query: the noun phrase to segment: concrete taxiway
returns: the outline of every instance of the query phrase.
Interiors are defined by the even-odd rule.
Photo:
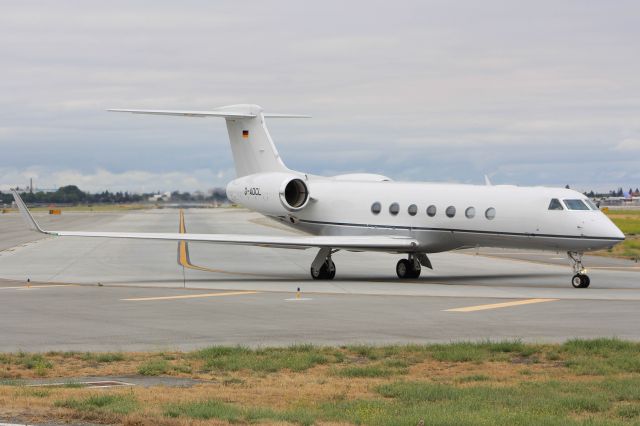
[[[216,344],[279,345],[307,342],[321,344],[435,342],[462,340],[519,338],[529,341],[560,341],[574,337],[612,336],[640,340],[640,265],[634,262],[588,256],[585,261],[592,283],[589,289],[573,289],[570,284],[571,271],[564,254],[487,249],[430,255],[435,271],[424,270],[421,279],[398,282],[394,267],[399,255],[339,252],[333,257],[338,269],[335,281],[317,282],[309,278],[309,266],[316,252],[312,250],[289,250],[190,243],[187,254],[172,242],[44,237],[27,231],[18,214],[0,214],[0,351],[188,349]],[[145,210],[113,213],[64,213],[59,217],[36,215],[43,227],[51,229],[156,232],[178,232],[179,210]],[[243,209],[190,209],[184,213],[188,232],[267,234],[294,232]]]

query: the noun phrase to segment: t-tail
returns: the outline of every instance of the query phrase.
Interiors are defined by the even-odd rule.
[[[265,113],[260,106],[251,104],[239,104],[222,107],[209,111],[148,110],[114,109],[108,110],[115,112],[127,112],[141,114],[182,116],[193,117],[220,117],[225,118],[237,175],[239,177],[261,172],[290,172],[283,162],[273,142],[265,123],[265,117],[278,118],[309,118],[309,116],[301,115]]]

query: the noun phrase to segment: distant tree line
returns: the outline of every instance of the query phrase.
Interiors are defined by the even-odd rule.
[[[74,185],[60,187],[57,191],[51,192],[21,192],[21,196],[26,203],[35,204],[88,204],[121,203],[139,203],[148,201],[151,198],[158,195],[158,193],[145,193],[141,194],[125,192],[115,192],[105,191],[98,193],[92,193],[84,192]],[[198,192],[194,193],[174,191],[167,197],[163,197],[158,201],[171,202],[226,202],[227,200],[225,189],[218,188],[207,194]],[[11,193],[0,191],[0,204],[10,204],[14,201]]]
[[[593,198],[616,197],[622,197],[628,194],[636,197],[640,196],[640,188],[636,188],[634,191],[631,187],[626,193],[621,187],[616,190],[610,190],[609,192],[603,193],[594,192],[593,190],[583,193],[587,196]]]

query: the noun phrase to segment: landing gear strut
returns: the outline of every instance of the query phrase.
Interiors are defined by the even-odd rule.
[[[409,254],[409,258],[399,260],[396,266],[396,273],[400,279],[414,279],[419,277],[421,272],[421,265],[417,257],[412,254]]]
[[[572,262],[573,271],[575,274],[572,278],[572,284],[574,288],[585,288],[589,287],[590,283],[590,278],[586,274],[586,270],[583,266],[582,262],[583,252],[567,252],[569,258]]]
[[[315,280],[333,280],[336,274],[336,268],[334,263],[331,258],[331,255],[335,252],[330,248],[322,248],[318,253],[310,268],[311,277]]]

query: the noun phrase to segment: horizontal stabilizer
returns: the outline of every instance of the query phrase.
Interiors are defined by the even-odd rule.
[[[245,111],[222,110],[202,111],[168,110],[150,110],[128,109],[108,109],[109,112],[124,112],[138,114],[160,115],[179,116],[204,118],[209,117],[220,117],[229,119],[240,118],[255,118],[257,114]],[[294,114],[268,113],[263,113],[264,118],[311,118],[311,116]]]
[[[196,117],[211,117],[234,118],[253,118],[257,116],[254,114],[245,112],[223,111],[195,111],[173,110],[148,110],[126,109],[109,109],[106,111],[115,112],[125,112],[138,114],[162,115]]]

